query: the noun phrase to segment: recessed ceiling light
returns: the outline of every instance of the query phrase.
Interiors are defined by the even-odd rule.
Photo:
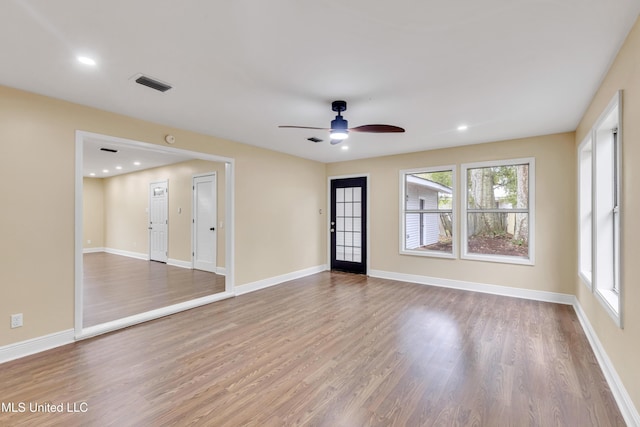
[[[94,59],[84,56],[78,56],[77,59],[79,62],[85,65],[94,66],[96,65],[96,61]]]
[[[138,161],[135,161],[133,164],[136,166],[140,166],[142,164]]]
[[[107,169],[103,169],[102,172],[105,173],[109,173],[109,170]]]
[[[122,170],[122,168],[123,167],[119,166],[114,167],[117,169],[115,170]]]
[[[457,130],[460,131],[466,131],[468,129],[468,125],[463,124],[463,125],[458,126]]]
[[[340,148],[345,151],[349,149],[349,147],[345,145]]]
[[[91,176],[96,176],[96,174],[92,172],[93,173],[88,174]]]

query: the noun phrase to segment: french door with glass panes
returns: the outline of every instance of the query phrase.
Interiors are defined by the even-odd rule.
[[[367,178],[363,177],[331,179],[331,216],[330,220],[331,252],[331,269],[336,270],[362,274],[366,274],[367,246],[366,212],[367,194]]]

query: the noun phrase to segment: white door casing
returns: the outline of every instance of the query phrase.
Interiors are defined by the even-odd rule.
[[[217,266],[217,226],[217,185],[215,172],[210,174],[194,176],[193,182],[193,264],[195,269],[202,270],[215,273]]]
[[[168,180],[165,181],[151,182],[149,186],[149,256],[151,261],[167,262],[168,220]]]

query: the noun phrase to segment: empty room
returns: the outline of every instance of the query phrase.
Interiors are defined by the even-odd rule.
[[[106,425],[345,426],[640,426],[640,315],[636,239],[640,239],[640,178],[634,167],[640,153],[640,1],[544,2],[540,1],[386,2],[219,2],[23,0],[0,5],[0,138],[0,225],[0,426]]]

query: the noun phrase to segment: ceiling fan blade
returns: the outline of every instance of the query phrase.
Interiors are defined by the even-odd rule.
[[[330,130],[329,128],[315,127],[300,126],[284,125],[280,125],[279,128],[291,128],[304,129],[323,130]]]
[[[400,133],[405,132],[405,129],[397,126],[382,124],[371,124],[367,125],[358,126],[354,128],[350,128],[349,130],[355,132],[381,133]]]

